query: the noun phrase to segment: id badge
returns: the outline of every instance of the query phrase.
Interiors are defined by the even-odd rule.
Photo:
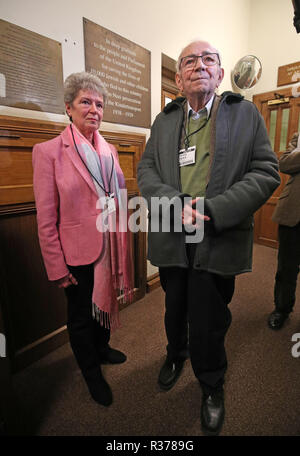
[[[196,163],[195,162],[195,160],[196,146],[192,146],[187,149],[181,149],[179,152],[179,166],[181,167]]]
[[[116,205],[114,197],[114,195],[113,193],[106,197],[107,211],[107,213],[108,215],[116,211]]]

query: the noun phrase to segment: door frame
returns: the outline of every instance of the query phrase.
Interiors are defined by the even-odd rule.
[[[266,204],[273,207],[272,213],[276,206],[278,198],[288,178],[286,174],[281,174],[281,184],[275,191],[268,200],[255,214],[254,241],[257,243],[275,248],[278,248],[277,231],[277,224],[270,219],[270,211],[264,211]],[[291,105],[291,100],[295,100],[299,97],[294,97],[292,93],[292,88],[288,88],[280,89],[254,95],[253,98],[253,102],[256,106],[264,118],[268,134],[270,125],[269,120],[264,117],[264,108],[267,102],[271,100],[283,98],[289,98],[290,114],[291,116],[289,120],[287,135],[287,145],[291,138],[295,130],[295,126],[296,124],[298,129],[298,121],[297,110],[293,109],[293,105]],[[273,231],[276,232],[276,238],[272,239],[261,235],[262,224],[269,221],[274,226]],[[279,125],[277,128],[279,132],[276,132],[275,139],[274,149],[277,150],[278,143],[281,130],[281,119]],[[279,159],[283,151],[284,150],[275,152],[278,159]],[[284,103],[280,103],[280,105],[284,105]],[[299,102],[300,104],[300,97]]]

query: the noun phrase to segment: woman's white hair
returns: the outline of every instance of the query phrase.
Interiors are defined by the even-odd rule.
[[[104,106],[107,99],[107,91],[104,85],[98,76],[94,74],[87,72],[79,72],[77,73],[73,73],[67,77],[64,83],[64,99],[65,103],[72,104],[80,90],[90,90],[96,92],[103,97]]]

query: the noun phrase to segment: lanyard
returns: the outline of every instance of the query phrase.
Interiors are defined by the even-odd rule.
[[[106,196],[110,196],[112,195],[111,190],[111,182],[114,166],[114,160],[112,155],[111,153],[112,165],[111,172],[109,180],[109,188],[107,191],[93,174],[83,159],[77,147],[77,145],[75,141],[72,125],[70,125],[71,130],[74,144],[77,152],[81,160],[86,168],[90,174],[100,187],[105,193]],[[103,183],[104,183],[104,181],[101,169],[101,159],[100,161],[100,165],[99,169],[100,173]]]
[[[189,147],[189,139],[190,137],[198,132],[204,128],[207,124],[209,120],[210,116],[206,119],[206,120],[204,124],[202,125],[197,129],[189,134],[187,134],[186,129],[184,123],[183,126],[185,138],[184,141],[185,149],[187,150]]]

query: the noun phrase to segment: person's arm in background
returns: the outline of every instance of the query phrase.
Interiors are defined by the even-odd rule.
[[[279,160],[279,167],[280,171],[286,174],[290,174],[291,175],[300,172],[300,151],[297,147],[298,137],[299,133],[295,133],[292,138],[289,144],[287,149],[281,156]]]

